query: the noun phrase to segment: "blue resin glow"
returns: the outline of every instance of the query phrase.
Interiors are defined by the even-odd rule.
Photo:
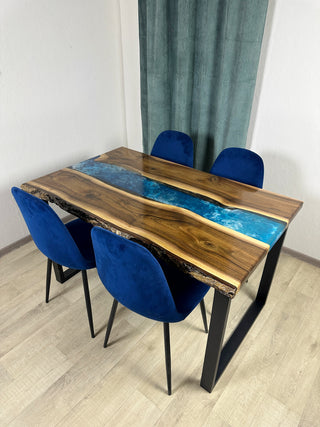
[[[145,177],[137,173],[115,165],[98,162],[93,158],[70,167],[73,169],[89,175],[115,187],[122,189],[139,196],[155,201],[189,210],[209,220],[228,228],[241,233],[268,244],[272,247],[284,231],[286,226],[284,222],[241,209],[222,206],[212,200],[203,200],[200,195],[188,193],[154,180]]]

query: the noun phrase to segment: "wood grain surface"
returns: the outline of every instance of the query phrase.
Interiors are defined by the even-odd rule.
[[[292,220],[302,206],[302,202],[297,200],[264,190],[194,169],[131,150],[123,147],[104,154],[95,160],[103,162],[113,164],[137,171],[148,177],[174,186],[188,191],[197,193],[231,207],[236,207],[282,220],[288,223]]]
[[[128,238],[133,238],[145,245],[153,252],[160,256],[168,257],[180,268],[232,298],[268,252],[269,245],[212,222],[186,209],[150,200],[115,187],[83,173],[69,168],[65,168],[22,185],[23,189],[58,205],[67,211],[89,222],[112,230]],[[114,164],[136,172],[150,178],[218,202],[230,207],[235,207],[263,214],[289,223],[301,207],[301,202],[285,197],[169,162],[131,150],[122,147],[100,156],[95,161]]]

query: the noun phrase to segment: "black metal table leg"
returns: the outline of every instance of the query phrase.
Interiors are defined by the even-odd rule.
[[[222,344],[230,306],[231,299],[215,291],[207,344],[201,380],[201,386],[209,392],[211,392],[215,384],[238,348],[261,311],[266,301],[271,285],[285,236],[285,231],[269,252],[265,264],[262,276],[256,298],[247,310],[236,328],[222,350]]]
[[[265,304],[271,285],[274,274],[276,268],[280,253],[286,233],[286,230],[269,252],[267,256],[259,287],[256,298],[256,303],[263,306]]]
[[[56,278],[56,279],[58,282],[63,284],[64,283],[76,274],[81,270],[77,270],[68,268],[67,270],[63,271],[63,269],[61,265],[54,262],[53,263],[54,270]]]
[[[220,359],[221,350],[230,306],[231,299],[215,290],[212,311],[206,349],[200,385],[209,392],[211,392],[215,383],[216,376]]]

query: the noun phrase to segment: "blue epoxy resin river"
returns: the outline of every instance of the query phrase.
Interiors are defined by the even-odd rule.
[[[228,228],[268,244],[271,248],[286,228],[286,224],[279,220],[274,219],[255,213],[240,209],[222,206],[216,202],[202,199],[201,195],[191,194],[182,190],[174,188],[160,182],[152,180],[143,176],[138,173],[130,171],[122,167],[97,161],[93,158],[70,167],[73,169],[81,172],[98,179],[106,183],[134,194],[151,200],[186,209],[195,213],[209,220]]]

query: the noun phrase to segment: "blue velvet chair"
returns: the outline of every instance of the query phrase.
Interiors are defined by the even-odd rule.
[[[144,247],[134,242],[98,227],[94,227],[91,233],[95,254],[98,273],[103,284],[114,298],[106,333],[104,347],[107,346],[118,302],[133,311],[148,318],[162,322],[164,326],[165,350],[168,394],[171,395],[171,367],[169,323],[178,322],[186,318],[201,301],[210,288],[188,275],[182,273],[174,266],[158,260]]]
[[[264,175],[264,166],[262,158],[256,153],[247,149],[234,147],[230,147],[223,150],[216,159],[210,171],[212,174],[230,179],[257,187],[262,188]]]
[[[18,205],[34,241],[39,250],[48,258],[47,265],[46,290],[46,301],[48,304],[51,278],[52,262],[75,270],[81,270],[87,311],[91,335],[94,338],[94,333],[91,304],[86,270],[95,267],[95,260],[91,237],[91,225],[79,219],[73,220],[65,225],[58,216],[48,204],[40,199],[14,186],[11,191]]]
[[[155,142],[150,155],[154,156],[190,167],[193,167],[194,148],[192,139],[186,134],[182,132],[171,130],[167,130],[160,133]]]

